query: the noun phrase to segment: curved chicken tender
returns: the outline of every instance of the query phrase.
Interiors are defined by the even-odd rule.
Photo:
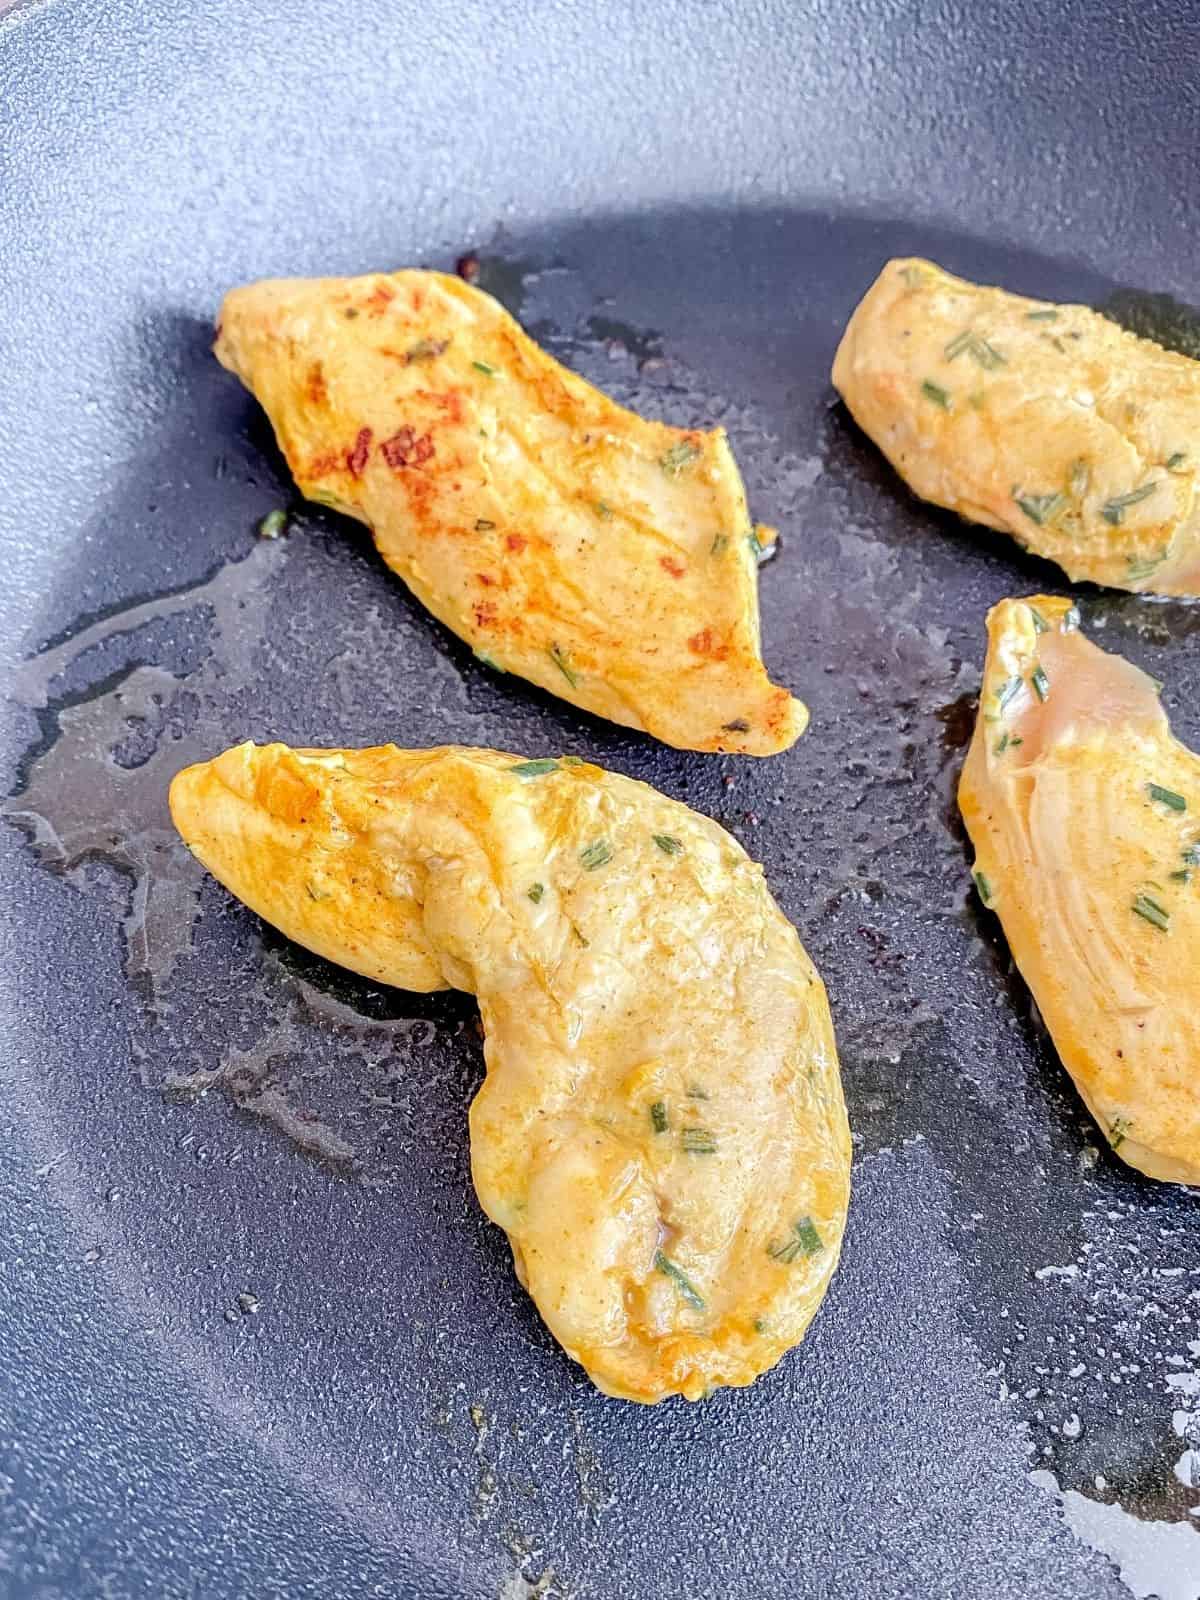
[[[1121,589],[1183,595],[1200,594],[1200,517],[1195,472],[1200,459],[1200,363],[1133,336],[1085,306],[1048,304],[963,281],[924,260],[890,261],[854,312],[833,363],[833,381],[856,420],[918,495],[972,520],[1012,534],[1023,546],[1058,563],[1072,580],[1087,580]]]
[[[521,675],[573,704],[680,748],[768,755],[789,747],[807,726],[806,707],[770,682],[761,660],[757,598],[757,556],[774,533],[751,526],[741,479],[723,432],[684,431],[638,418],[552,360],[492,298],[454,278],[420,270],[358,278],[265,281],[230,292],[221,309],[215,354],[263,403],[301,491],[369,524],[382,556],[427,607],[492,666]]]
[[[1151,1177],[1182,1183],[1200,1183],[1200,759],[1172,737],[1152,679],[1120,657],[1107,654],[1080,635],[1076,610],[1063,599],[1000,602],[987,619],[990,639],[979,716],[959,789],[960,807],[976,851],[976,883],[981,897],[1000,917],[1009,945],[1069,1073],[1115,1152]]]
[[[427,991],[451,985],[477,994],[485,1027],[487,1077],[470,1111],[473,1176],[484,1211],[508,1232],[518,1273],[555,1336],[605,1393],[645,1401],[751,1382],[801,1339],[837,1264],[848,1199],[850,1144],[830,1017],[822,983],[767,889],[761,870],[722,828],[642,784],[571,759],[526,761],[484,749],[305,751],[245,744],[177,775],[170,796],[173,819],[194,854],[247,905],[309,949],[375,980]]]

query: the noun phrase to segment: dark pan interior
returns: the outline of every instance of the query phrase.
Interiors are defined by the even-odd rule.
[[[1056,571],[912,501],[836,403],[826,376],[841,324],[885,257],[910,250],[1032,294],[1083,299],[1195,351],[1194,285],[1197,23],[1174,6],[706,5],[118,1],[24,6],[0,23],[0,598],[9,700],[4,749],[0,1303],[0,1593],[18,1595],[533,1597],[982,1597],[1017,1600],[1200,1596],[1190,1442],[1200,1443],[1196,1198],[1139,1179],[1102,1151],[990,919],[971,896],[952,790],[973,719],[987,606],[1008,593],[1062,588]],[[829,985],[856,1143],[855,1197],[843,1264],[807,1342],[751,1390],[648,1410],[601,1399],[545,1333],[470,1189],[465,1113],[483,1068],[473,1003],[380,990],[292,948],[204,879],[167,827],[164,785],[179,765],[247,736],[305,743],[484,743],[535,754],[573,750],[652,782],[726,824],[758,858]],[[760,575],[767,664],[811,705],[813,729],[788,755],[762,763],[676,754],[489,671],[409,598],[355,527],[298,502],[262,416],[209,355],[211,316],[225,287],[254,275],[451,264],[474,247],[491,288],[559,358],[647,415],[728,428],[758,518],[782,528],[781,550]],[[1200,606],[1081,591],[1085,628],[1159,677],[1176,732],[1200,747]],[[296,512],[286,541],[256,540],[257,519],[280,504]]]

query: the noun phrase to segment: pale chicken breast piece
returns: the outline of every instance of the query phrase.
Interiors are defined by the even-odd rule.
[[[975,882],[983,902],[999,916],[1011,950],[1064,1064],[1115,1152],[1151,1177],[1182,1183],[1200,1183],[1200,758],[1173,738],[1153,680],[1123,658],[1105,653],[1083,636],[1074,607],[1064,599],[1003,600],[988,616],[989,643],[978,720],[960,783],[959,804],[976,853]]]
[[[215,352],[263,404],[301,492],[368,524],[383,558],[428,608],[492,666],[520,675],[573,704],[679,748],[767,755],[786,749],[805,729],[808,711],[786,689],[772,685],[761,660],[757,591],[758,555],[775,533],[751,524],[741,479],[723,431],[687,431],[644,420],[622,408],[544,353],[491,297],[453,277],[421,270],[355,278],[264,281],[231,291],[221,308]]]
[[[528,760],[480,748],[304,750],[245,744],[178,774],[170,791],[171,814],[188,847],[229,890],[294,941],[371,979],[423,991],[453,986],[477,995],[485,1032],[486,1079],[469,1112],[473,1178],[484,1211],[508,1233],[518,1274],[556,1338],[605,1393],[651,1403],[676,1393],[696,1400],[718,1385],[748,1385],[802,1338],[837,1265],[848,1201],[850,1142],[826,993],[794,930],[775,905],[760,869],[722,828],[644,785],[571,758]]]
[[[963,280],[924,260],[891,260],[853,313],[837,352],[832,379],[855,419],[917,494],[972,521],[1008,532],[1024,547],[1059,564],[1069,577],[1127,590],[1176,595],[1200,594],[1200,509],[1195,472],[1200,462],[1200,363],[1138,338],[1085,306],[1048,304]]]

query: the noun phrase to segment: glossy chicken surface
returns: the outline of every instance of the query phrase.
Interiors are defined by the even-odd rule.
[[[977,725],[960,784],[960,807],[976,853],[975,882],[981,898],[1000,918],[1013,955],[1069,1073],[1112,1147],[1129,1164],[1156,1178],[1183,1183],[1200,1183],[1200,758],[1173,738],[1153,680],[1123,658],[1105,653],[1082,635],[1074,607],[1060,598],[1003,601],[988,616],[989,645]]]
[[[686,431],[643,420],[620,407],[545,354],[492,298],[451,276],[406,271],[360,278],[264,281],[230,292],[221,308],[215,354],[262,402],[302,493],[366,522],[383,557],[429,610],[498,669],[517,674],[580,707],[680,748],[768,755],[786,749],[805,729],[808,711],[786,689],[772,685],[761,660],[757,595],[758,554],[774,535],[750,522],[743,485],[723,431]]]
[[[554,1335],[605,1393],[646,1402],[752,1382],[801,1339],[836,1267],[848,1201],[850,1142],[824,985],[752,861],[722,828],[645,785],[570,758],[530,760],[478,748],[303,750],[244,744],[178,774],[170,790],[172,816],[189,849],[242,901],[298,943],[373,980],[425,991],[451,986],[477,994],[485,1031],[486,1079],[470,1110],[473,1177],[484,1211],[508,1233],[518,1274]]]
[[[832,379],[855,419],[917,494],[972,521],[1008,532],[1026,548],[1059,564],[1069,577],[1128,590],[1177,595],[1200,594],[1200,515],[1195,476],[1200,460],[1200,363],[1136,337],[1085,306],[1048,304],[955,278],[926,260],[891,260],[854,312],[837,352]]]

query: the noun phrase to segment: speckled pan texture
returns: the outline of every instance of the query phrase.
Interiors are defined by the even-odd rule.
[[[1144,1182],[1101,1150],[990,919],[973,898],[953,796],[980,681],[986,608],[1006,594],[1060,589],[1056,571],[913,500],[834,400],[828,369],[845,318],[886,257],[910,253],[1032,296],[1086,301],[1195,351],[1198,323],[1168,296],[1195,298],[1197,20],[1177,5],[727,4],[387,4],[353,0],[119,0],[18,6],[0,22],[0,600],[5,668],[0,1188],[0,1594],[18,1596],[240,1596],[904,1600],[1194,1600],[1200,1593],[1200,1251],[1194,1194]],[[601,1398],[546,1334],[470,1190],[465,1111],[483,1072],[476,1012],[466,997],[384,992],[290,948],[204,877],[168,827],[165,784],[178,767],[245,737],[313,744],[466,742],[538,754],[571,751],[653,783],[732,829],[755,855],[829,985],[856,1143],[855,1191],[843,1265],[805,1344],[750,1390],[647,1410]],[[262,275],[439,266],[474,248],[489,287],[557,357],[649,417],[728,428],[757,518],[782,528],[780,551],[761,573],[764,650],[774,675],[812,707],[812,730],[787,754],[760,762],[676,753],[490,671],[407,595],[358,528],[298,502],[261,414],[209,353],[213,310],[228,286]],[[1083,589],[1087,632],[1160,678],[1175,732],[1200,747],[1200,608]],[[257,540],[255,524],[275,506],[295,508],[286,538]]]

